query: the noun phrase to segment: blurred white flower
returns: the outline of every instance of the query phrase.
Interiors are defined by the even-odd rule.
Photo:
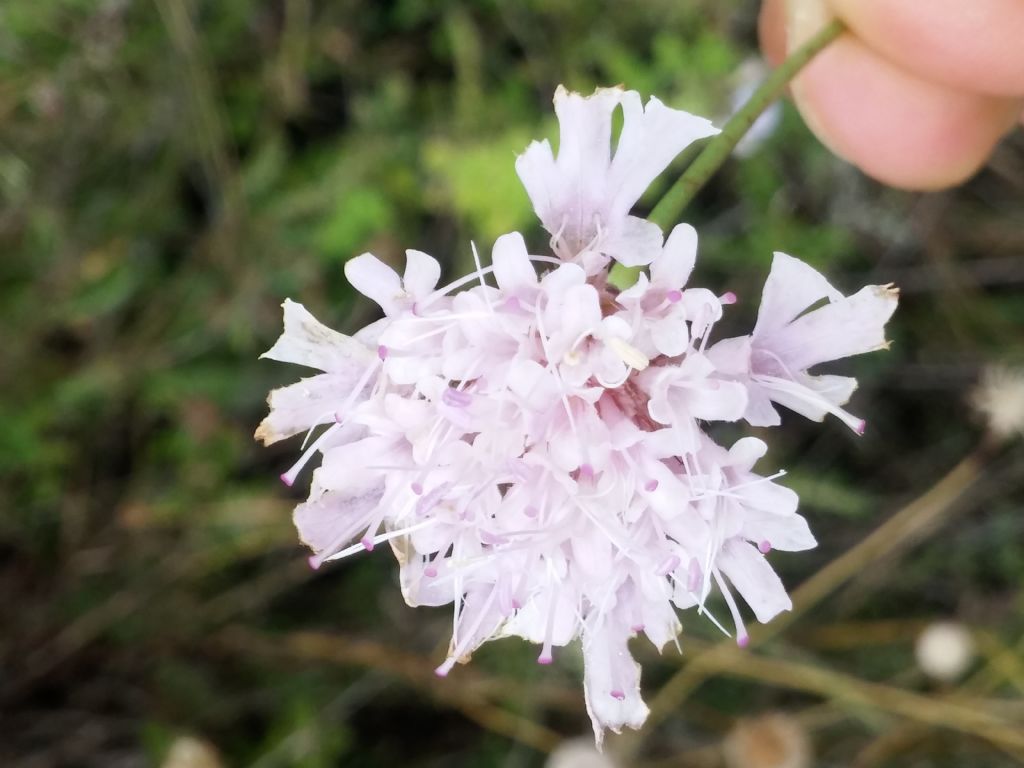
[[[1015,436],[1024,435],[1024,369],[994,366],[985,369],[979,383],[971,394],[971,403],[984,419],[990,432],[999,439],[1008,439]]]
[[[975,654],[975,644],[970,631],[962,624],[955,622],[937,622],[930,625],[919,635],[915,648],[915,656],[920,669],[930,677],[945,682],[952,682],[960,678],[972,664]]]

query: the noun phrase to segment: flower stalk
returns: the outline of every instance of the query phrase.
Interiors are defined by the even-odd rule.
[[[845,28],[841,20],[833,20],[794,51],[764,82],[749,99],[729,120],[719,134],[708,141],[699,155],[656,205],[647,219],[666,230],[678,220],[687,206],[730,155],[735,147],[762,113],[780,96],[791,81],[816,55],[841,35]]]

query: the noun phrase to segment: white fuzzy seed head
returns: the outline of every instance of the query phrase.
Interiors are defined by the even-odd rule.
[[[1024,435],[1024,368],[990,367],[984,371],[978,385],[971,394],[971,404],[982,417],[991,433],[1001,441]]]
[[[954,622],[937,622],[928,626],[918,638],[915,649],[916,660],[921,670],[930,677],[945,682],[951,682],[957,680],[967,671],[973,660],[975,652],[974,642],[970,632],[964,625]]]

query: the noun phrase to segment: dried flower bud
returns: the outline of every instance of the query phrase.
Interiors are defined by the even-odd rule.
[[[805,728],[795,719],[782,713],[772,713],[755,718],[740,720],[724,740],[723,751],[727,768],[808,768],[811,764],[811,747]]]

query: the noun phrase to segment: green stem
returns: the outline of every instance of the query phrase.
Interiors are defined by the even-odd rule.
[[[840,20],[833,20],[792,53],[764,82],[749,99],[729,120],[720,133],[708,142],[701,153],[656,205],[648,218],[666,231],[678,220],[682,212],[709,179],[725,161],[762,112],[780,96],[788,84],[813,57],[843,33],[845,27]]]

